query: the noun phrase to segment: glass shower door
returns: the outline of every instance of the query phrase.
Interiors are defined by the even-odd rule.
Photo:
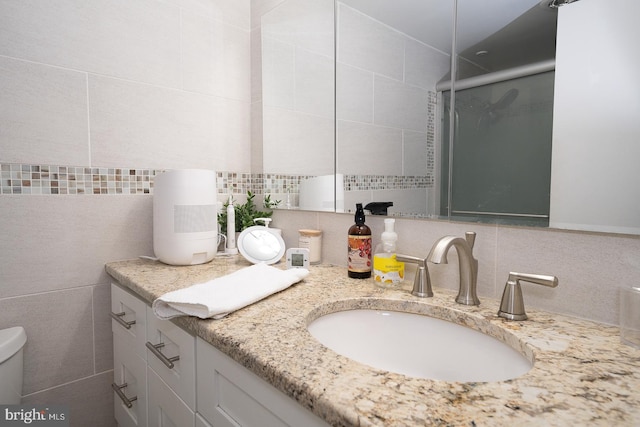
[[[448,181],[451,180],[451,198],[440,203],[451,217],[476,217],[478,221],[518,223],[544,226],[548,225],[550,186],[554,71],[476,87],[456,91],[454,137],[453,148],[449,152],[447,132],[443,132],[442,194],[449,194]],[[448,161],[447,153],[452,153],[452,162]],[[445,94],[445,112],[449,97]],[[448,129],[448,122],[443,128]],[[453,169],[450,175],[449,166]]]

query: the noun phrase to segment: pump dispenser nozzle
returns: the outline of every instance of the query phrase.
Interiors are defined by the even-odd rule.
[[[397,233],[394,230],[395,219],[388,218],[384,220],[385,230],[381,236],[381,240],[385,248],[384,247],[385,252],[396,252],[396,243],[398,239]]]

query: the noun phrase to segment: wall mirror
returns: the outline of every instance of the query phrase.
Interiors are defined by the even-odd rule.
[[[282,208],[348,211],[359,202],[388,215],[571,228],[565,224],[549,224],[552,158],[554,96],[558,85],[555,73],[557,11],[541,0],[451,0],[287,0],[262,18],[264,160],[265,190],[283,199]]]
[[[262,58],[262,74],[263,168],[265,191],[273,194],[273,199],[281,201],[279,208],[335,211],[335,61],[334,0],[286,0],[261,17]]]

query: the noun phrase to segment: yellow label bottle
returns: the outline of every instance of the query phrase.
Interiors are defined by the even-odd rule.
[[[396,247],[397,235],[394,230],[394,226],[395,220],[388,217],[385,221],[385,230],[382,234],[381,239],[381,243],[376,246],[373,259],[373,277],[376,284],[385,287],[396,285],[404,280],[404,263],[396,260]]]

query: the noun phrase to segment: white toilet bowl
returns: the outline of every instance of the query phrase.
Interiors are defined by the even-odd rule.
[[[18,404],[21,402],[23,378],[23,348],[27,338],[24,328],[20,327],[14,327],[0,330],[0,404]]]

